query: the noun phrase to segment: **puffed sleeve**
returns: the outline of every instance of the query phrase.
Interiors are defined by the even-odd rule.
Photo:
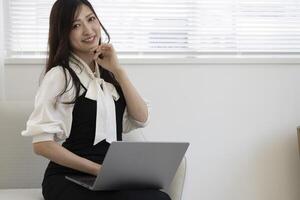
[[[68,136],[71,128],[73,104],[65,104],[61,103],[72,100],[72,95],[74,91],[70,90],[74,87],[68,87],[71,85],[68,85],[67,92],[61,96],[57,98],[57,97],[63,90],[65,86],[66,79],[62,67],[57,66],[48,71],[45,76],[39,88],[35,97],[34,109],[29,118],[26,124],[26,130],[22,131],[21,135],[26,136],[33,136],[33,143],[44,141],[60,141],[66,139]],[[67,76],[67,80],[69,80],[70,76],[67,70],[66,72]],[[69,84],[73,81],[68,81]]]
[[[150,115],[151,107],[149,101],[145,100],[147,106],[148,114],[147,120],[145,122],[141,122],[136,120],[131,117],[127,110],[127,108],[126,106],[124,111],[123,118],[123,123],[122,121],[123,129],[123,133],[128,133],[133,130],[138,128],[142,128],[147,126],[149,123],[150,119]]]

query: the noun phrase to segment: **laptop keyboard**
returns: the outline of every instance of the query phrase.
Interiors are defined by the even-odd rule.
[[[96,177],[81,177],[77,179],[84,183],[90,186],[92,186],[94,184]]]

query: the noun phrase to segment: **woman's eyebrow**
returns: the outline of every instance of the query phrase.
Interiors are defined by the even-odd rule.
[[[91,13],[87,15],[86,18],[87,18],[92,15],[94,15],[94,13]]]
[[[87,17],[84,18],[87,18],[92,15],[94,15],[94,13],[91,13],[85,16]],[[80,21],[80,19],[75,19],[75,20],[74,19],[72,23],[76,22],[76,21]]]

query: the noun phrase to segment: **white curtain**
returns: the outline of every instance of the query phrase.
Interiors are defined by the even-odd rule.
[[[0,101],[4,100],[5,96],[5,85],[4,76],[5,78],[4,71],[4,36],[4,13],[4,9],[3,2],[5,1],[0,1]]]

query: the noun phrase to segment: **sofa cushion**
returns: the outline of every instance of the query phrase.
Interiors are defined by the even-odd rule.
[[[44,200],[42,193],[40,188],[35,188],[33,189],[0,189],[0,199],[7,200]]]

